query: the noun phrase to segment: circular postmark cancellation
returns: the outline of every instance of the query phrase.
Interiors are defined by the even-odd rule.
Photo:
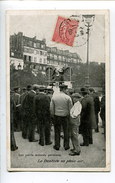
[[[59,27],[59,35],[61,39],[61,40],[67,44],[71,43],[70,44],[72,43],[71,37],[72,35],[75,36],[75,31],[73,30],[76,30],[78,25],[77,22],[73,24],[72,20],[70,19],[64,19],[61,23]]]
[[[56,25],[53,36],[52,41],[60,43],[67,44],[69,46],[73,46],[74,39],[77,29],[79,23],[80,22],[72,19],[71,19],[58,16],[57,22]]]
[[[87,30],[82,20],[82,15],[71,15],[70,17],[66,18],[59,16],[58,17],[56,25],[53,36],[52,41],[54,42],[66,44],[66,45],[76,47],[80,47],[86,44],[88,40],[87,39]],[[90,32],[89,35],[90,37]],[[90,30],[91,32],[91,29]]]

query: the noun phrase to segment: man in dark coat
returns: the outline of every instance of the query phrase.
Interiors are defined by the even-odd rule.
[[[17,132],[21,131],[21,121],[20,108],[20,104],[21,106],[20,101],[20,93],[19,95],[20,91],[20,87],[16,86],[18,87],[14,87],[13,91],[14,89],[14,92],[13,97],[12,95],[15,105],[16,109],[15,107],[14,118],[14,131],[18,131]]]
[[[23,90],[23,92],[20,96],[20,100],[21,104],[22,104],[26,94],[26,90],[27,91],[25,87],[21,90]]]
[[[25,98],[29,91],[31,91],[32,87],[31,85],[27,85],[26,90],[26,92],[22,94],[20,98],[21,98],[21,112],[22,126],[22,137],[25,139],[27,139],[28,127],[27,117],[26,113],[25,109],[26,111],[26,102]]]
[[[101,106],[100,104],[101,109],[100,116],[102,120],[102,123],[104,127],[104,137],[106,137],[106,116],[105,112],[106,108],[105,106],[106,102],[105,99],[106,101],[105,95],[105,91],[101,99]]]
[[[94,107],[93,98],[88,95],[88,90],[85,88],[81,88],[81,93],[84,98],[83,98],[81,102],[82,106],[81,117],[81,132],[83,136],[83,143],[79,145],[84,146],[89,146],[89,144],[93,144],[92,132],[92,128],[96,128],[96,123],[95,116]]]
[[[45,88],[43,87],[39,87],[39,93],[40,94],[36,95],[35,100],[35,111],[37,118],[37,120],[39,124],[39,129],[40,139],[39,144],[42,145],[40,146],[49,145],[53,143],[50,141],[50,132],[51,128],[50,119],[50,100],[51,100],[49,96],[46,95],[44,91],[45,91]]]
[[[94,102],[94,106],[96,121],[96,127],[95,132],[99,132],[99,128],[98,123],[99,123],[98,114],[100,110],[100,103],[98,95],[96,94],[93,88],[89,88],[90,95],[89,93],[89,95],[93,98]]]
[[[14,95],[13,91],[10,91],[10,141],[11,145],[10,143],[11,147],[11,151],[14,151],[18,149],[18,146],[17,148],[14,134],[14,123],[13,125],[14,121],[14,112],[16,107],[15,103],[13,99],[13,93]]]
[[[32,88],[30,88],[30,90],[27,95],[26,95],[24,100],[23,103],[24,118],[25,128],[27,129],[23,129],[26,134],[23,134],[23,138],[27,138],[27,135],[28,137],[29,142],[35,142],[39,141],[34,139],[36,123],[35,107],[35,102],[34,104],[35,100],[36,92],[37,88],[35,87]],[[27,133],[28,131],[28,134]]]

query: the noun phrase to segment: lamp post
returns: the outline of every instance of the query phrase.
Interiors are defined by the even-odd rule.
[[[20,74],[21,66],[19,62],[18,66],[19,78],[19,88],[20,86]]]
[[[86,31],[87,35],[87,76],[84,78],[86,79],[85,83],[85,87],[89,88],[88,87],[90,86],[89,81],[89,34],[90,28],[93,24],[95,17],[95,15],[82,15],[82,20],[84,23],[84,24],[87,28],[87,33]]]

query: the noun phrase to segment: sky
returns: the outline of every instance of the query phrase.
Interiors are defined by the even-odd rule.
[[[80,56],[83,62],[85,63],[87,58],[87,36],[86,31],[87,33],[86,27],[85,27],[83,22],[81,22],[81,17],[83,16],[78,17],[79,21],[80,19],[79,26],[76,33],[77,37],[75,37],[73,46],[68,46],[60,43],[56,43],[52,41],[51,42],[52,38],[56,24],[58,16],[59,15],[64,17],[65,16],[57,13],[53,15],[46,14],[42,15],[42,14],[35,15],[29,14],[31,15],[11,15],[10,18],[10,35],[13,35],[14,33],[23,32],[23,35],[30,37],[35,37],[36,35],[37,39],[41,40],[46,37],[46,42],[47,46],[53,47],[57,47],[59,49],[68,50],[71,52],[77,52]],[[89,48],[89,61],[93,61],[101,63],[101,62],[105,62],[105,21],[103,13],[102,15],[95,15],[95,19],[91,28],[90,27]],[[84,32],[84,36],[80,36],[80,27],[82,27]],[[71,12],[69,16],[68,14],[68,18],[71,16]]]

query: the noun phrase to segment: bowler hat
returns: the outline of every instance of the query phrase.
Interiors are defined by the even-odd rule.
[[[12,89],[15,91],[19,89],[21,87],[17,86]]]
[[[83,87],[85,88],[81,88],[80,92],[86,94],[88,93],[88,92],[87,88]]]
[[[31,90],[32,89],[32,85],[27,85],[27,90]]]
[[[33,84],[33,89],[34,91],[40,88],[39,87],[36,83],[34,86]]]

